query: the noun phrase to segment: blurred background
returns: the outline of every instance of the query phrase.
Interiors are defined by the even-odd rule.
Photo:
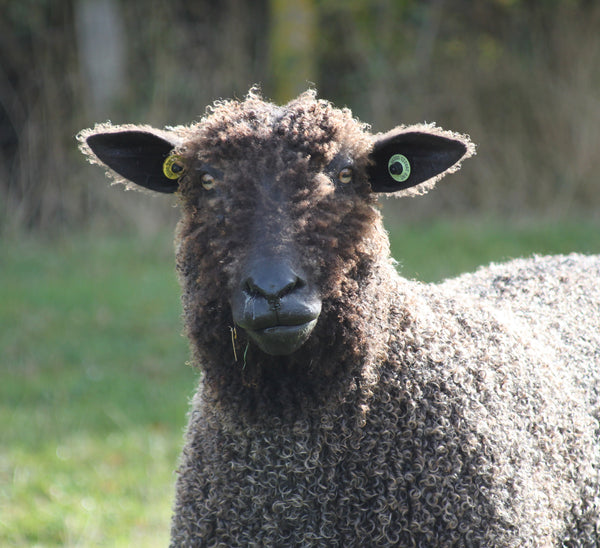
[[[419,217],[482,214],[506,219],[531,215],[556,218],[598,216],[600,197],[600,4],[593,0],[297,0],[147,1],[91,0],[0,0],[0,221],[3,229],[56,231],[78,229],[94,220],[115,228],[127,224],[148,228],[148,214],[136,195],[134,208],[119,192],[107,191],[100,169],[89,169],[76,149],[74,137],[80,129],[101,121],[148,123],[158,126],[196,121],[215,98],[243,97],[251,85],[260,84],[266,97],[282,104],[312,84],[322,97],[349,108],[376,131],[384,131],[400,123],[431,122],[470,135],[478,145],[478,158],[467,163],[459,179],[448,181],[429,197],[405,208]],[[147,200],[153,208],[169,212],[163,200]],[[162,227],[164,221],[155,210],[151,220]]]
[[[243,97],[254,83],[260,85],[266,98],[282,104],[310,86],[339,106],[347,106],[376,131],[426,121],[469,135],[478,145],[478,155],[426,196],[410,200],[383,200],[394,255],[407,275],[431,282],[486,262],[535,253],[600,252],[600,3],[592,0],[171,0],[0,0],[0,425],[0,546],[166,546],[174,475],[188,400],[196,382],[181,329],[178,290],[173,268],[172,233],[178,215],[174,199],[112,189],[101,170],[87,164],[75,145],[77,131],[102,121],[144,123],[159,126],[189,123],[202,117],[205,106],[220,98]]]

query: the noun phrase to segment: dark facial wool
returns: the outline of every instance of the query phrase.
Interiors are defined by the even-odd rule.
[[[197,124],[160,130],[144,126],[98,126],[79,135],[82,151],[122,183],[178,196],[182,214],[175,239],[186,330],[202,381],[192,409],[179,475],[172,533],[172,546],[591,546],[597,541],[599,492],[598,395],[600,312],[600,260],[581,258],[507,265],[505,273],[490,269],[434,287],[404,280],[394,270],[377,203],[378,192],[407,196],[424,193],[475,151],[468,138],[427,125],[401,127],[374,136],[346,110],[338,110],[309,91],[281,108],[265,101],[254,91],[243,101],[217,102]]]

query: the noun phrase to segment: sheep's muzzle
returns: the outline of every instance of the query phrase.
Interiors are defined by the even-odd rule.
[[[261,257],[252,261],[246,269],[240,283],[231,300],[234,322],[246,331],[251,340],[264,352],[271,355],[287,355],[296,351],[310,336],[317,322],[321,309],[321,299],[298,267],[294,266],[289,260],[270,257]]]

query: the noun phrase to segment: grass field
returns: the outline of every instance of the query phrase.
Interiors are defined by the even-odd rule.
[[[187,365],[187,343],[182,337],[177,283],[174,273],[170,233],[152,237],[130,236],[79,236],[53,243],[29,239],[0,241],[0,546],[143,546],[166,546],[177,458],[181,447],[186,408],[198,375]],[[480,222],[440,223],[428,226],[390,226],[393,251],[405,275],[429,281],[448,276],[490,261],[531,254],[577,251],[600,252],[600,224],[584,223],[508,226]]]

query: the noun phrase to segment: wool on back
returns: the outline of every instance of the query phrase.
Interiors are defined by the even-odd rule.
[[[368,332],[374,325],[391,336],[375,349],[341,402],[311,410],[294,422],[266,421],[258,426],[237,422],[222,430],[222,421],[207,395],[199,393],[191,419],[188,444],[183,463],[182,478],[194,477],[197,483],[180,485],[179,516],[184,509],[202,520],[190,537],[176,517],[173,530],[184,538],[220,539],[226,545],[268,545],[282,541],[283,545],[382,546],[398,545],[437,546],[469,544],[476,546],[551,546],[583,539],[592,546],[597,534],[598,506],[598,378],[600,318],[598,289],[589,287],[588,278],[600,275],[599,258],[573,256],[564,258],[537,258],[492,266],[436,286],[405,281],[386,269],[388,284],[372,283],[372,298],[388,305],[364,323]],[[220,489],[200,495],[218,476]],[[218,470],[213,477],[205,478],[206,470]],[[219,519],[228,526],[219,531]]]

